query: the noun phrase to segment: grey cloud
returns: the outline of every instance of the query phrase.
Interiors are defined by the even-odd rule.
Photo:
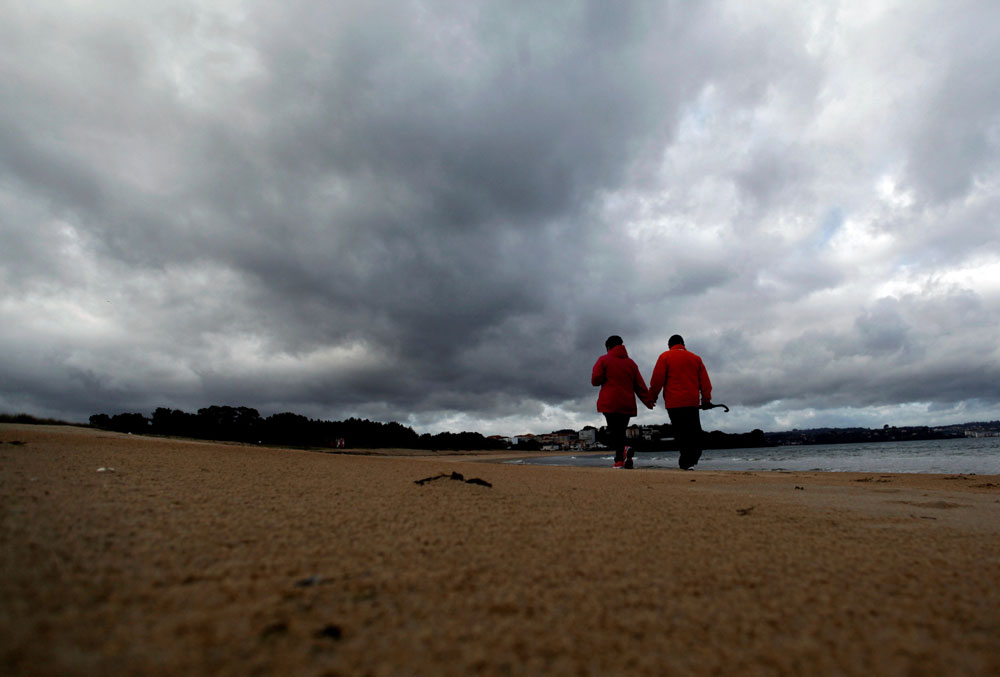
[[[736,372],[734,380],[747,404],[760,404],[780,400],[817,408],[874,406],[890,402],[921,402],[944,403],[964,400],[974,396],[994,404],[1000,402],[1000,390],[994,384],[1000,372],[993,349],[975,351],[971,346],[981,342],[983,336],[971,327],[996,321],[995,314],[982,307],[974,296],[960,292],[938,300],[926,300],[914,297],[880,300],[857,317],[850,332],[805,332],[786,341],[780,355],[780,365],[773,365],[771,373],[780,373],[780,381],[768,382],[761,378],[760,364],[767,361],[761,356],[751,358],[758,368],[751,373],[739,373],[739,365],[724,365]],[[949,314],[967,318],[954,326],[946,319]]]
[[[997,355],[980,350],[996,307],[985,290],[928,290],[909,299],[845,299],[870,272],[832,249],[845,222],[861,219],[899,239],[892,253],[927,278],[969,260],[968,246],[995,258],[995,132],[989,48],[959,45],[960,27],[993,16],[989,6],[969,3],[931,52],[944,57],[902,90],[917,107],[876,145],[871,131],[824,120],[828,83],[841,64],[812,32],[835,29],[828,11],[789,5],[783,12],[695,3],[569,3],[512,10],[505,4],[292,2],[225,7],[114,3],[61,20],[24,6],[0,29],[7,51],[0,63],[9,86],[0,112],[1,321],[26,327],[0,341],[0,403],[80,416],[102,410],[232,403],[332,417],[358,414],[409,420],[427,426],[462,415],[486,425],[503,418],[528,423],[548,406],[577,421],[594,414],[589,370],[609,333],[623,334],[646,376],[670,332],[688,333],[708,361],[719,389],[770,417],[769,403],[832,407],[975,398],[991,402]],[[880,211],[870,183],[902,157],[901,189],[920,193],[916,204]],[[933,363],[937,336],[959,357]],[[929,19],[920,14],[902,25],[916,36]],[[819,303],[835,315],[821,332]]]
[[[867,311],[855,320],[855,326],[859,339],[856,350],[860,353],[880,358],[906,351],[909,347],[908,333],[910,329],[897,311],[896,304],[888,299],[884,299],[879,301],[871,311]]]
[[[913,131],[913,147],[907,170],[920,195],[933,203],[960,199],[968,193],[976,181],[997,172],[1000,152],[995,131],[1000,122],[1000,112],[993,94],[1000,89],[1000,55],[993,49],[976,49],[1000,40],[1000,9],[995,5],[964,2],[943,12],[939,9],[922,14],[926,35],[922,40],[932,55],[940,60],[933,88],[923,104],[928,107]],[[973,45],[972,49],[954,49],[957,42]]]

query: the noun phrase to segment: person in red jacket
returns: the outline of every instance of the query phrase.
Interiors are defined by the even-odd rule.
[[[700,407],[711,405],[712,385],[705,367],[700,357],[686,349],[683,338],[679,335],[673,335],[668,342],[668,350],[660,355],[655,365],[649,387],[649,405],[654,404],[662,388],[666,408],[680,452],[679,465],[685,471],[696,465],[702,454],[701,443]]]
[[[599,357],[592,370],[592,385],[601,387],[597,402],[597,410],[605,416],[610,440],[615,452],[614,469],[633,468],[632,450],[625,445],[625,435],[629,419],[637,415],[636,394],[648,408],[652,408],[646,384],[635,362],[629,356],[620,336],[614,335],[608,338],[605,344],[607,353]]]

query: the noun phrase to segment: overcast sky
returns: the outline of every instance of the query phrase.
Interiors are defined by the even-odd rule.
[[[511,434],[602,424],[589,374],[608,334],[620,334],[647,380],[671,333],[704,358],[719,400],[733,409],[703,414],[705,428],[734,432],[832,426],[931,425],[1000,418],[1000,6],[995,0],[554,2],[132,0],[2,2],[0,66],[0,411],[85,421],[92,414],[229,404],[333,420],[356,416],[407,424],[419,432],[460,431]],[[660,407],[639,414],[638,423],[666,422]]]

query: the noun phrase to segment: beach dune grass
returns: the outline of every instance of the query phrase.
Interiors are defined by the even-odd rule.
[[[999,674],[1000,666],[1000,477],[873,475],[812,473],[719,473],[501,465],[472,454],[453,457],[333,454],[131,436],[83,428],[1,424],[0,434],[0,671],[4,674],[537,674]],[[443,473],[485,480],[416,482]]]

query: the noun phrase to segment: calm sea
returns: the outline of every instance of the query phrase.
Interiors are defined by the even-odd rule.
[[[806,471],[977,474],[1000,474],[1000,437],[881,443],[791,446],[745,449],[706,450],[696,468],[700,470],[744,471]],[[613,458],[612,454],[596,456],[577,456],[566,454],[515,460],[510,462],[537,465],[566,465],[610,468]],[[674,452],[639,452],[635,459],[635,468],[676,468],[678,453]]]

